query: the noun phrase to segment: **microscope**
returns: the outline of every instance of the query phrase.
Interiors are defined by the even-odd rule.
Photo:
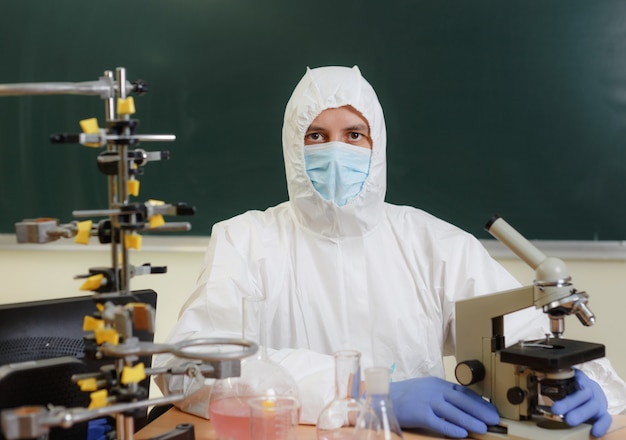
[[[494,216],[486,225],[485,229],[534,269],[536,278],[532,285],[459,301],[456,305],[456,330],[457,340],[455,377],[459,383],[470,388],[494,404],[502,418],[499,425],[483,435],[471,434],[475,439],[590,439],[590,425],[584,424],[572,428],[566,425],[561,416],[551,412],[551,404],[576,391],[574,365],[605,356],[605,347],[601,344],[563,339],[564,317],[575,314],[584,326],[594,325],[595,317],[587,305],[588,295],[573,288],[565,263],[557,258],[547,257],[499,216]],[[519,342],[508,347],[505,343],[504,315],[533,306],[549,316],[550,332],[543,339]]]

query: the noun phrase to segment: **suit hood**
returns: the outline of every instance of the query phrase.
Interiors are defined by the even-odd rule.
[[[332,66],[312,69],[308,69],[296,87],[286,107],[282,135],[284,157],[288,191],[291,207],[298,223],[308,229],[328,237],[350,237],[361,236],[376,226],[382,214],[386,187],[386,133],[383,112],[375,92],[369,83],[363,77],[357,65],[351,68]],[[304,138],[306,131],[315,118],[325,109],[351,106],[362,114],[369,124],[372,143],[372,154],[369,174],[359,194],[343,206],[337,206],[334,202],[326,200],[315,190],[306,171],[304,157]]]

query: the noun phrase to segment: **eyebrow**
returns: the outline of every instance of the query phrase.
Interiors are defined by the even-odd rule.
[[[325,129],[324,127],[311,125],[311,127],[310,125],[306,131],[306,132],[315,131],[324,131]]]
[[[358,131],[360,130],[369,132],[369,127],[365,124],[357,124],[355,125],[349,126],[344,128],[343,131]],[[315,131],[324,131],[327,129],[325,127],[310,125],[306,131],[306,132]]]
[[[361,130],[369,132],[369,128],[367,125],[363,124],[359,124],[348,127],[347,127],[343,130],[350,131],[356,131]]]

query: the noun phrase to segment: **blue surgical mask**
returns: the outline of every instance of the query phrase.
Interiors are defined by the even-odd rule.
[[[338,206],[342,206],[359,194],[369,173],[371,154],[371,149],[352,145],[340,142],[331,142],[322,144],[304,146],[304,155],[306,171],[314,187],[325,200],[334,201]]]

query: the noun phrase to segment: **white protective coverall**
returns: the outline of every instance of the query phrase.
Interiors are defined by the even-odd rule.
[[[307,71],[287,104],[283,129],[283,149],[289,200],[265,211],[251,211],[214,225],[197,287],[182,309],[180,318],[168,342],[201,337],[241,337],[242,296],[264,294],[267,299],[267,340],[274,359],[287,369],[298,383],[303,404],[301,422],[315,424],[319,412],[334,395],[333,352],[340,349],[356,349],[362,353],[362,366],[380,365],[392,367],[394,381],[423,376],[445,377],[442,355],[454,354],[455,338],[454,302],[459,299],[518,287],[519,283],[494,260],[473,236],[418,209],[386,203],[386,131],[382,110],[375,92],[361,75],[358,68],[324,67]],[[306,172],[303,152],[305,131],[322,110],[349,105],[361,112],[369,124],[373,148],[369,174],[360,193],[343,207],[324,200],[314,188]],[[506,319],[507,343],[513,343],[522,337],[543,337],[547,323],[542,313],[529,308]],[[590,376],[608,390],[612,386],[622,394],[607,392],[610,407],[619,412],[626,408],[626,387],[606,360],[595,364]],[[188,378],[173,377],[157,382],[165,394],[189,388]],[[166,355],[160,355],[154,363],[158,366],[177,361]],[[204,409],[195,412],[207,417]]]

